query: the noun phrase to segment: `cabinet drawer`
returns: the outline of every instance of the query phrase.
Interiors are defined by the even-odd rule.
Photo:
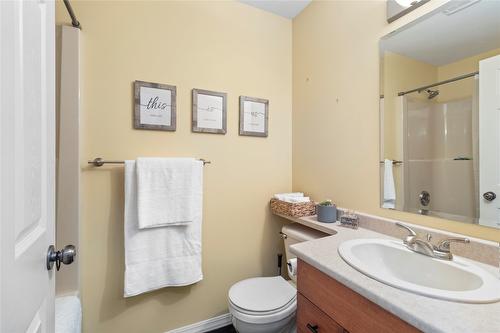
[[[420,331],[398,317],[389,312],[332,278],[310,265],[300,259],[298,262],[298,291],[333,320],[351,333],[381,332],[388,333],[412,333]]]
[[[342,333],[344,332],[343,328],[302,295],[298,292],[297,297],[297,333]]]

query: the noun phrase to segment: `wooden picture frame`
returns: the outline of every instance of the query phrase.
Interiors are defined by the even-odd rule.
[[[134,129],[140,129],[153,130],[172,131],[176,131],[176,87],[171,85],[140,81],[136,80],[134,84]]]
[[[268,137],[269,110],[269,100],[265,99],[257,98],[246,96],[240,96],[239,100],[240,104],[239,121],[239,135],[243,136],[247,136]]]
[[[227,94],[225,93],[211,91],[200,89],[192,89],[192,131],[200,133],[226,134],[227,130]]]

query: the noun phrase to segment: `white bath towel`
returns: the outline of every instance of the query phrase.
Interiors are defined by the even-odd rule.
[[[124,214],[125,220],[124,232],[125,240],[125,267],[124,298],[168,286],[182,286],[192,284],[202,280],[201,255],[202,197],[202,173],[203,163],[198,160],[199,166],[193,174],[193,182],[197,184],[200,191],[193,194],[195,202],[193,220],[190,224],[146,229],[139,229],[137,206],[137,183],[135,161],[125,161],[125,210]]]
[[[192,222],[196,203],[194,199],[194,193],[201,191],[199,183],[193,182],[193,173],[199,171],[200,161],[193,158],[138,158],[136,163],[137,183],[137,198],[139,225],[140,229],[184,224]]]
[[[393,164],[392,160],[384,159],[384,189],[383,208],[387,208],[394,209],[396,201],[396,196],[394,180],[393,171]]]

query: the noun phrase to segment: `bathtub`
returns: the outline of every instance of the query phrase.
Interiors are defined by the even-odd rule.
[[[76,296],[62,296],[60,297],[56,297],[55,302],[55,333],[81,333],[82,313],[81,304],[80,299]]]

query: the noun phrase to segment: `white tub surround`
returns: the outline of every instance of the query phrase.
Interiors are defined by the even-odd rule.
[[[80,300],[78,296],[63,296],[55,298],[55,333],[81,333],[82,329],[82,311],[81,304]]]
[[[57,38],[57,66],[58,83],[56,91],[58,103],[56,105],[58,124],[57,164],[56,223],[56,247],[60,249],[69,244],[74,245],[78,251],[80,243],[80,197],[81,183],[80,176],[81,172],[80,157],[81,134],[80,111],[80,89],[81,85],[80,66],[80,29],[68,26],[58,26],[56,30]],[[57,273],[56,294],[66,294],[78,292],[80,285],[79,260],[77,256],[75,262]]]

